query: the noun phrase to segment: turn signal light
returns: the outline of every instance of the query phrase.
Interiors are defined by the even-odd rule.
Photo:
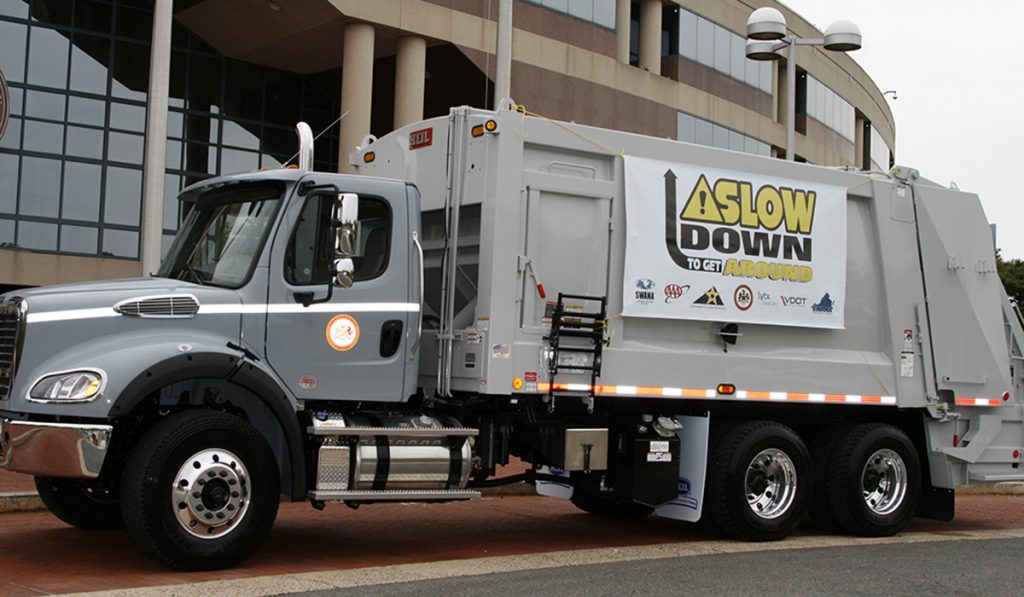
[[[365,163],[372,163],[375,159],[375,152],[371,151],[367,151],[363,156],[363,159]]]
[[[472,127],[471,132],[472,137],[481,137],[484,133],[484,125],[476,125]]]
[[[733,384],[719,384],[717,387],[717,393],[721,395],[731,395],[735,393],[736,389]]]
[[[485,122],[484,126],[487,132],[495,132],[497,128],[497,124],[495,120],[489,120]]]

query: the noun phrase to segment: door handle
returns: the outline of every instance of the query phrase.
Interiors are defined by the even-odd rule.
[[[382,325],[379,351],[381,357],[386,358],[393,356],[398,350],[401,343],[402,331],[402,320],[388,320]]]

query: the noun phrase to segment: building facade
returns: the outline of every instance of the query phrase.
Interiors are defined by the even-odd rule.
[[[0,289],[81,280],[142,275],[144,215],[151,230],[162,230],[160,245],[166,250],[182,216],[175,196],[182,187],[210,176],[284,165],[295,153],[294,123],[305,119],[318,134],[317,169],[346,170],[348,153],[368,134],[380,135],[409,122],[445,114],[452,105],[493,106],[497,0],[16,0],[0,0],[0,72],[6,81],[7,124],[0,137]],[[533,112],[554,118],[776,157],[785,154],[785,62],[756,62],[745,58],[745,23],[752,10],[767,5],[783,11],[793,35],[820,38],[821,33],[786,7],[771,0],[515,0],[511,96]],[[796,158],[817,164],[887,170],[893,161],[894,121],[882,93],[850,56],[802,46],[797,53]],[[154,27],[170,20],[170,48],[168,94],[158,98],[150,95]],[[156,99],[167,101],[166,134],[155,138],[148,112]],[[146,143],[165,143],[165,164],[148,164],[153,177],[144,184]]]

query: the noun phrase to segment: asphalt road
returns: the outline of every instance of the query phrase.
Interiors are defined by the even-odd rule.
[[[1024,539],[980,540],[919,542],[720,554],[552,568],[511,573],[500,573],[292,594],[310,596],[401,596],[444,595],[448,597],[488,595],[626,595],[703,594],[741,596],[802,595],[976,595],[984,597],[1022,594],[1020,565],[1024,556]]]

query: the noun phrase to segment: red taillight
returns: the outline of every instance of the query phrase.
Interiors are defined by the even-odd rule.
[[[1002,398],[1004,402],[1009,400],[1010,395],[1009,392],[1004,392],[1002,396]]]
[[[959,436],[955,434],[953,437],[953,447],[958,447],[959,443]]]

